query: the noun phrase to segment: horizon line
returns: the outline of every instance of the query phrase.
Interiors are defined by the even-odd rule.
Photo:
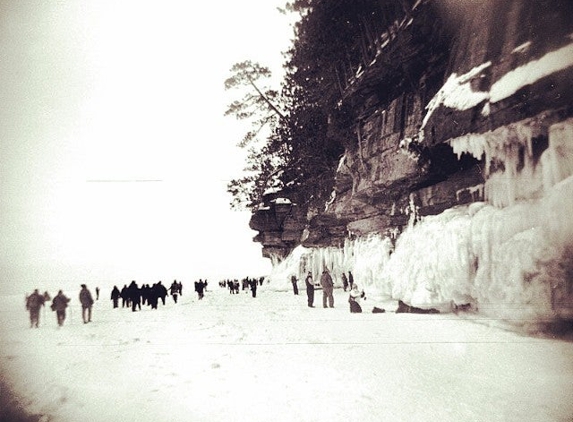
[[[88,183],[123,183],[142,182],[163,182],[163,180],[161,179],[90,179],[85,181]]]

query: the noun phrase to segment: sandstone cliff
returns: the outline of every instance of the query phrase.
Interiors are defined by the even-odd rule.
[[[374,233],[395,235],[401,232],[414,213],[418,216],[437,214],[456,205],[488,200],[503,205],[535,193],[520,191],[509,173],[527,165],[534,166],[548,146],[548,127],[573,115],[572,5],[565,1],[521,1],[488,0],[480,2],[421,1],[399,22],[380,35],[378,53],[368,68],[360,69],[349,81],[340,100],[340,108],[351,109],[355,118],[347,129],[352,135],[342,141],[346,148],[336,173],[336,181],[331,199],[322,209],[299,209],[296,192],[280,192],[268,195],[266,206],[253,215],[249,226],[260,233],[255,239],[263,244],[263,255],[281,260],[299,244],[307,246],[342,246],[345,240]],[[337,119],[337,110],[333,110],[331,125],[343,125]],[[505,198],[500,198],[500,183],[506,183]],[[471,143],[482,143],[472,154]]]

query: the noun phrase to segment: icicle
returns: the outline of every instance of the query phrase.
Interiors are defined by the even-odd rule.
[[[533,127],[536,123],[532,118],[501,127],[495,130],[480,134],[468,134],[452,139],[449,143],[458,157],[465,153],[470,154],[478,159],[484,159],[485,165],[484,174],[486,181],[484,188],[485,199],[499,208],[513,204],[518,199],[525,199],[537,197],[541,191],[543,177],[535,166],[532,149]],[[500,162],[502,166],[497,165]]]
[[[545,191],[548,191],[552,186],[573,174],[573,119],[569,119],[565,121],[551,126],[549,130],[549,146],[543,153],[540,160],[543,168],[543,186]]]
[[[460,202],[462,194],[466,194],[466,193],[470,195],[472,199],[472,202],[479,201],[483,198],[484,187],[484,183],[467,188],[460,189],[456,191],[456,202]]]
[[[409,204],[405,211],[405,215],[409,215],[408,227],[414,226],[420,219],[419,212],[419,208],[420,207],[415,204],[414,195],[411,193],[409,196]]]

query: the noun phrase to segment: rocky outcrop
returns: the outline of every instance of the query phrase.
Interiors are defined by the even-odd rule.
[[[260,232],[253,240],[263,245],[263,256],[268,258],[275,262],[279,261],[285,257],[300,243],[302,231],[306,228],[307,221],[306,217],[302,212],[298,205],[287,198],[270,194],[266,198],[266,203],[252,217],[249,224],[252,229]]]
[[[548,145],[548,127],[573,116],[573,7],[569,1],[550,1],[487,0],[479,2],[419,1],[409,15],[381,37],[379,53],[368,68],[362,69],[349,81],[340,102],[340,107],[351,108],[357,117],[349,131],[354,137],[342,140],[347,149],[340,161],[331,200],[321,210],[298,210],[296,205],[277,203],[275,197],[253,215],[250,226],[260,233],[255,239],[263,244],[265,256],[284,256],[297,245],[314,246],[341,245],[346,238],[374,233],[400,232],[412,216],[437,214],[454,206],[488,199],[488,192],[493,190],[486,180],[494,173],[506,173],[537,161]],[[508,199],[520,193],[508,186]],[[333,125],[340,124],[333,109]]]

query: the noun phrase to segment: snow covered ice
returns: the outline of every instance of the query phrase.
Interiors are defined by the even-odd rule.
[[[29,420],[64,422],[87,421],[400,421],[566,421],[573,417],[573,342],[524,336],[500,327],[496,320],[477,316],[464,318],[451,314],[424,315],[387,313],[372,315],[369,297],[362,304],[364,314],[350,314],[345,291],[335,288],[335,309],[321,308],[321,290],[316,290],[315,308],[308,308],[304,291],[298,296],[293,295],[288,279],[281,283],[260,286],[256,299],[249,294],[230,295],[226,289],[212,287],[201,302],[191,293],[188,282],[178,305],[171,300],[157,310],[112,309],[108,288],[103,290],[94,307],[92,323],[82,324],[76,292],[64,292],[73,299],[65,326],[58,329],[54,312],[42,311],[39,329],[31,329],[21,296],[2,296],[0,325],[3,417],[8,404],[35,416]]]
[[[467,137],[452,142],[455,151],[504,161],[504,170],[490,173],[483,188],[487,200],[418,219],[412,212],[412,224],[397,237],[375,235],[347,240],[343,248],[297,248],[285,260],[278,262],[255,298],[248,294],[230,295],[226,289],[212,288],[200,302],[186,287],[178,305],[171,301],[157,310],[112,309],[108,290],[103,288],[90,324],[82,324],[76,292],[63,292],[74,299],[65,327],[57,328],[55,315],[46,309],[39,329],[30,329],[22,295],[0,297],[0,348],[0,420],[75,421],[374,421],[569,421],[573,419],[573,341],[525,334],[517,328],[572,318],[570,281],[573,228],[573,167],[569,144],[573,120],[550,126],[549,146],[537,163],[529,157],[536,122],[519,122],[503,131]],[[335,279],[335,309],[322,309],[320,289],[316,292],[314,309],[307,306],[304,288],[297,297],[290,291],[290,277],[311,271],[316,279],[326,265]],[[352,315],[340,281],[341,272],[351,271],[368,298],[362,304],[364,313]],[[395,314],[398,298],[410,305],[447,311],[440,314]],[[458,315],[450,312],[453,305],[469,303],[478,312]],[[373,306],[387,309],[383,314],[370,313]]]

